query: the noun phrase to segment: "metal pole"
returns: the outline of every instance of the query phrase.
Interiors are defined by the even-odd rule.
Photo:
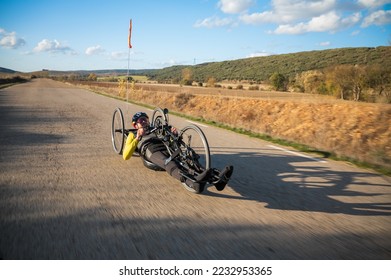
[[[126,80],[127,78],[126,85],[126,91],[127,99],[126,97],[127,107],[127,114],[129,114],[129,100],[128,102],[129,96],[129,77],[130,59],[130,49],[132,48],[131,44],[131,40],[132,24],[132,19],[130,19],[129,24],[128,42],[128,60],[127,71],[127,75]]]
[[[126,98],[127,108],[127,114],[129,114],[129,103],[128,99],[129,95],[129,76],[130,54],[130,48],[128,48],[128,60],[127,71],[127,75],[126,90],[127,100]]]

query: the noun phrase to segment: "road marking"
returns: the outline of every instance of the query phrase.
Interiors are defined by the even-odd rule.
[[[272,145],[268,145],[268,147],[274,148],[274,149],[282,151],[295,155],[306,158],[322,163],[327,163],[327,161],[319,159],[312,157],[296,152],[292,151],[279,147]]]
[[[205,125],[195,122],[187,120],[187,122],[197,125],[202,127],[209,128],[207,127],[209,126]]]

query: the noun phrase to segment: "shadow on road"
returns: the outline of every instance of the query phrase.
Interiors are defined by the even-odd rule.
[[[211,147],[211,151],[215,151],[212,158],[212,163],[221,166],[232,164],[236,168],[229,184],[240,196],[231,197],[224,194],[224,192],[218,193],[205,191],[205,195],[210,195],[236,199],[252,200],[267,203],[267,208],[285,210],[294,210],[333,213],[340,213],[352,215],[368,215],[391,216],[391,202],[378,201],[377,197],[390,194],[391,189],[386,193],[379,192],[379,189],[390,188],[391,184],[381,184],[371,183],[371,179],[381,176],[368,172],[335,171],[331,169],[328,163],[322,163],[298,156],[284,155],[270,148],[256,152],[251,149],[247,153],[246,148],[227,148]],[[241,150],[241,153],[229,153],[233,150]],[[351,202],[356,201],[369,201],[367,202]]]
[[[31,211],[27,213],[20,208],[15,214],[17,218],[11,219],[1,219],[0,224],[2,228],[0,243],[0,259],[109,259],[113,260],[136,259],[152,260],[217,259],[256,259],[260,260],[269,259],[389,259],[390,255],[389,247],[382,248],[380,243],[372,242],[373,236],[362,235],[352,240],[351,234],[320,234],[313,236],[297,232],[289,226],[236,224],[227,225],[211,223],[197,224],[192,219],[163,217],[151,218],[123,217],[119,216],[114,217],[109,214],[113,209],[102,207],[98,207],[77,211],[73,211],[67,215],[52,215],[44,217],[40,212]],[[29,187],[29,192],[34,191]]]

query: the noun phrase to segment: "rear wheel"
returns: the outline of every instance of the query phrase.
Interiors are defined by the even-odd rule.
[[[117,154],[121,154],[122,153],[125,137],[125,131],[123,114],[120,108],[116,108],[113,114],[112,121],[111,134],[112,132],[112,142],[114,150]]]
[[[182,129],[179,133],[179,139],[181,139],[180,145],[181,153],[180,159],[181,163],[185,169],[189,170],[189,174],[194,173],[193,177],[195,177],[211,167],[210,149],[206,138],[202,130],[198,126],[194,125],[189,125]],[[196,193],[200,193],[204,190],[205,182],[199,182],[201,186],[197,189],[192,188],[183,183],[184,187],[188,190]]]

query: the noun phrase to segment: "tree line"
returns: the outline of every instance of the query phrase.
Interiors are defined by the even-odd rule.
[[[285,91],[309,93],[315,94],[330,95],[345,100],[372,102],[391,103],[391,70],[377,64],[375,65],[338,65],[319,70],[312,70],[298,73],[293,77],[277,72],[273,73],[265,83],[269,83],[272,88],[277,91]],[[182,68],[182,79],[176,79],[172,82],[179,83],[183,85],[191,85],[195,84],[202,86],[203,82],[194,81],[191,68]],[[204,81],[207,87],[214,87],[219,86],[216,79],[211,76]],[[255,84],[251,89],[259,89]]]
[[[294,91],[319,94],[330,95],[346,100],[373,102],[391,103],[391,69],[385,68],[377,64],[375,65],[339,65],[319,70],[308,71],[298,74],[292,79],[285,79],[281,86],[287,85],[287,89],[289,88]]]

